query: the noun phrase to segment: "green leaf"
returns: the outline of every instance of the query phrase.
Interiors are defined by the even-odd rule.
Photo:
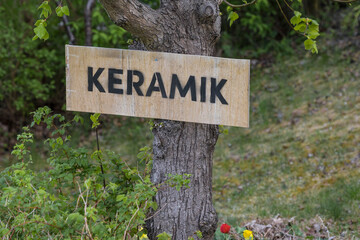
[[[319,23],[315,20],[312,19],[311,21],[314,25],[319,26]]]
[[[78,223],[82,223],[84,219],[84,215],[83,217],[80,213],[75,212],[77,213],[72,213],[68,215],[67,220],[71,223],[77,222]]]
[[[158,204],[155,202],[150,202],[150,207],[154,210],[156,211],[158,208]]]
[[[116,200],[116,201],[120,202],[121,201],[123,201],[125,204],[127,200],[127,197],[123,194],[119,194],[121,195],[117,195]]]
[[[294,11],[294,13],[296,17],[300,17],[302,14],[300,12],[296,11]]]
[[[84,182],[84,186],[88,189],[91,187],[91,179],[90,178],[88,179]]]
[[[62,11],[65,15],[70,16],[69,10],[68,6],[63,6],[62,9]]]
[[[320,35],[318,31],[312,30],[311,29],[308,33],[309,38],[314,39],[315,39]]]
[[[202,232],[198,230],[197,232],[196,230],[196,234],[199,239],[202,239],[203,237]]]
[[[55,10],[58,17],[62,17],[64,14],[62,10],[62,7],[58,6],[57,6]]]
[[[84,122],[84,120],[80,115],[76,114],[73,119],[75,122],[79,122],[79,120],[82,125]]]
[[[290,20],[290,22],[294,25],[296,25],[301,22],[301,18],[296,16],[293,16]]]
[[[315,31],[319,32],[319,25],[313,24],[313,23],[308,26],[309,30]]]
[[[61,16],[65,15],[69,16],[70,15],[69,12],[69,8],[66,6],[60,7],[62,6],[58,6],[56,9],[56,13],[58,17],[63,17]]]
[[[100,113],[96,113],[91,115],[90,114],[90,118],[93,124],[92,123],[92,128],[95,128],[101,124],[98,122],[98,118],[99,118],[101,114]]]
[[[49,35],[44,25],[45,24],[40,24],[40,25],[35,28],[34,27],[34,32],[38,38],[46,40],[48,39]]]
[[[293,28],[297,31],[304,32],[305,32],[305,31],[307,27],[308,26],[304,23],[301,23],[297,25]]]
[[[158,239],[159,240],[171,240],[172,235],[165,232],[162,233],[156,236]]]
[[[45,8],[47,5],[48,7],[48,1],[43,1],[42,3],[38,8],[38,9]]]
[[[306,41],[305,39],[304,45],[306,50],[311,50],[313,47],[315,43],[313,40],[309,39],[307,39]]]
[[[231,11],[228,17],[228,19],[230,22],[230,28],[232,26],[233,22],[239,18],[238,14],[235,12]]]
[[[40,15],[40,17],[45,16],[43,17],[48,18],[49,14],[53,13],[52,12],[51,8],[48,3],[48,1],[44,1],[39,7],[38,9],[42,9],[42,11]]]
[[[38,26],[41,24],[44,24],[45,28],[46,27],[45,23],[46,24],[44,20],[40,19],[42,20],[37,20],[35,24],[33,25]]]
[[[318,51],[317,47],[316,42],[315,42],[312,49],[311,50],[312,53],[316,53],[317,55]]]

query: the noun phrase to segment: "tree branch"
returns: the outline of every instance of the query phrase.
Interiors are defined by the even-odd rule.
[[[66,32],[69,38],[69,45],[74,45],[76,43],[76,39],[72,31],[69,23],[68,16],[65,15],[65,13],[62,17],[62,21],[63,21]],[[58,6],[60,5],[59,1],[55,1],[56,5]]]
[[[136,0],[100,0],[101,3],[114,23],[128,31],[145,42],[158,37],[157,35],[162,32],[160,27],[161,19],[162,19],[161,14],[157,11],[144,4],[143,4]]]
[[[357,1],[358,0],[332,0],[334,1],[342,3],[349,3]]]
[[[95,4],[95,0],[88,0],[86,5],[84,13],[85,23],[85,45],[88,46],[92,46],[92,11]]]
[[[254,0],[248,3],[237,5],[232,4],[226,0],[223,0],[223,2],[224,2],[228,5],[235,8],[240,8],[244,7],[249,6],[256,3],[257,0]]]
[[[62,18],[64,25],[64,26],[66,30],[66,32],[69,38],[69,44],[72,45],[76,43],[76,39],[73,33],[69,24],[69,21],[67,16],[65,15],[64,14]]]

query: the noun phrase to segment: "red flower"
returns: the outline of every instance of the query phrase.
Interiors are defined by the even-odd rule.
[[[222,233],[229,233],[231,226],[225,223],[221,225],[220,230]]]

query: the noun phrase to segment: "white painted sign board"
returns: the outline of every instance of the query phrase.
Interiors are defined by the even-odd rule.
[[[165,119],[181,121],[244,127],[249,127],[249,96],[250,60],[232,59],[193,55],[115,49],[66,45],[66,108],[71,111],[90,112],[150,118]]]

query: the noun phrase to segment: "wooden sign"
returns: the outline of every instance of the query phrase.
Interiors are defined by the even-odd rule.
[[[250,60],[229,59],[212,57],[166,53],[76,46],[66,45],[66,102],[67,110],[85,112],[95,112],[99,113],[172,120],[245,127],[249,127],[249,90]]]

